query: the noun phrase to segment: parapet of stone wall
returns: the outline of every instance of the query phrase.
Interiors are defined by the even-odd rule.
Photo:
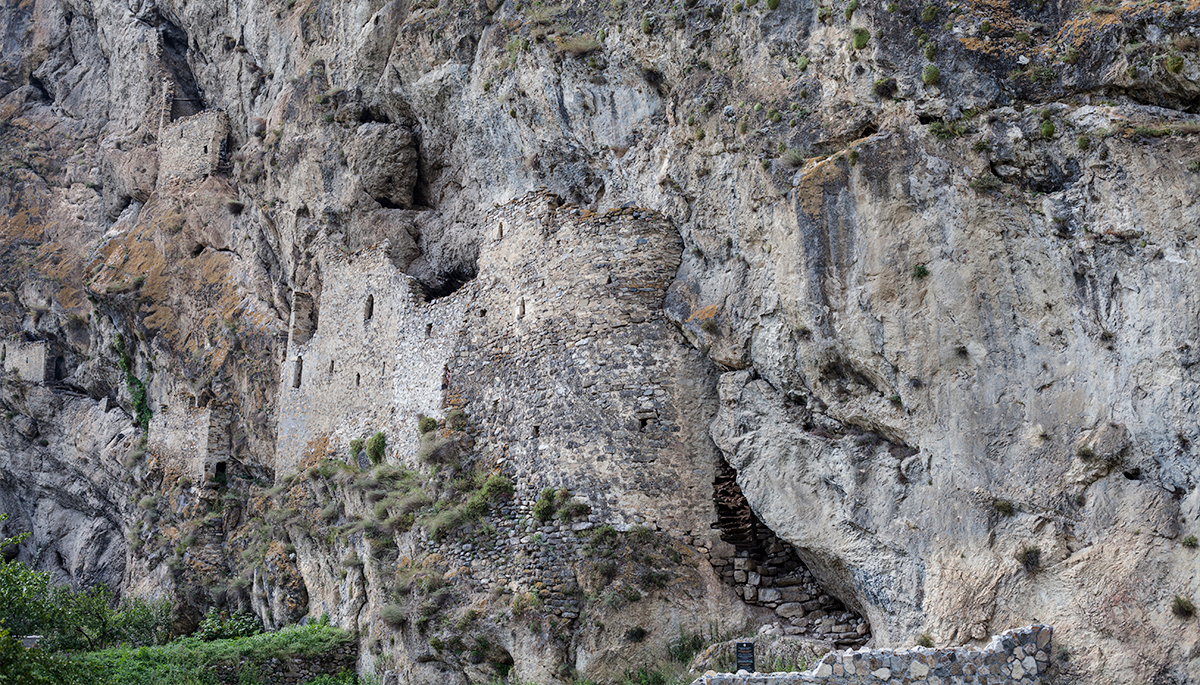
[[[918,647],[894,650],[864,650],[830,652],[814,668],[798,673],[708,673],[694,681],[693,685],[870,685],[924,683],[931,685],[1040,685],[1050,663],[1052,627],[1036,624],[997,635],[985,648],[934,649]]]
[[[158,181],[160,187],[172,182],[184,182],[201,180],[216,172],[220,159],[222,145],[229,133],[228,116],[222,111],[209,110],[168,123],[160,134],[158,145],[160,159]]]
[[[31,342],[10,339],[4,342],[0,351],[3,359],[3,370],[7,373],[14,373],[22,380],[28,382],[41,383],[53,380],[53,366],[48,343],[43,341]]]

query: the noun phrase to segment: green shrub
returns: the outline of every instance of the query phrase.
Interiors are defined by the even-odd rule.
[[[939,139],[944,141],[959,137],[965,134],[970,130],[966,123],[960,121],[946,122],[937,121],[929,124],[928,128],[929,132]]]
[[[1172,54],[1167,57],[1164,62],[1164,65],[1168,72],[1175,74],[1179,74],[1182,70],[1184,63],[1183,57],[1178,54]]]
[[[805,72],[810,63],[810,57],[806,54],[803,55],[797,60],[796,65],[799,71]]]
[[[1040,567],[1041,559],[1040,557],[1041,553],[1039,548],[1035,545],[1028,544],[1021,547],[1016,554],[1016,559],[1024,570],[1031,573],[1035,571]]]
[[[921,76],[922,83],[926,85],[933,85],[940,82],[940,71],[936,65],[927,65],[923,70]]]
[[[1020,31],[1014,34],[1014,40],[1019,43],[1025,45],[1029,45],[1032,41],[1032,37],[1028,32],[1024,31]]]
[[[929,633],[928,632],[924,632],[920,634],[916,641],[916,645],[921,647],[930,648],[934,648],[934,643]]]
[[[1196,535],[1189,535],[1182,540],[1182,545],[1187,548],[1192,549],[1196,549],[1198,542]]]
[[[423,435],[437,429],[438,427],[438,422],[434,417],[421,416],[418,423],[418,428],[419,434]]]
[[[736,13],[740,13],[742,12],[744,8],[742,4],[740,2],[736,2],[733,6],[732,10]]]
[[[466,430],[468,423],[468,419],[466,414],[463,410],[455,408],[446,414],[446,426],[452,430],[459,431]]]
[[[898,9],[898,4],[895,2],[891,2],[886,6],[886,11],[890,14],[895,13]]]
[[[854,50],[860,50],[865,48],[868,43],[870,38],[870,34],[868,30],[863,28],[855,28],[852,33],[853,33],[851,44]]]
[[[969,187],[980,192],[984,192],[994,190],[1001,186],[1001,180],[989,171],[984,173],[969,183]]]
[[[206,641],[242,638],[257,635],[263,632],[263,627],[258,618],[248,613],[236,613],[230,614],[210,608],[192,636],[198,639]]]
[[[1090,138],[1086,135],[1080,135],[1077,139],[1077,146],[1079,150],[1084,151],[1088,150],[1090,147]]]
[[[924,263],[913,265],[912,274],[913,278],[919,280],[929,276],[930,272]]]
[[[1064,62],[1070,65],[1073,65],[1077,63],[1080,55],[1079,51],[1075,48],[1071,47],[1062,58]]]
[[[827,22],[831,18],[832,14],[832,9],[827,6],[822,6],[818,8],[818,20],[822,22]]]
[[[1006,517],[1012,517],[1015,513],[1015,509],[1011,501],[1004,499],[996,499],[993,503],[993,507],[996,512]]]
[[[852,17],[854,12],[858,9],[859,5],[859,0],[850,0],[850,1],[844,11],[844,17],[848,22]]]
[[[1172,602],[1172,613],[1176,616],[1182,618],[1187,618],[1192,617],[1195,613],[1195,607],[1192,601],[1188,598],[1181,595],[1176,595]]]
[[[493,501],[497,501],[511,497],[514,492],[514,483],[506,476],[502,474],[494,474],[485,481],[481,491],[486,498]]]
[[[992,27],[989,21],[983,21],[979,26],[979,33],[983,35],[987,34],[991,31]]]
[[[932,61],[936,57],[937,51],[937,47],[936,43],[932,42],[927,43],[924,50],[924,55],[927,60]]]
[[[556,510],[555,501],[555,490],[552,488],[545,488],[540,494],[539,498],[535,503],[532,512],[535,518],[539,521],[544,522],[549,520],[554,515]]]
[[[1044,121],[1040,126],[1040,132],[1043,137],[1048,138],[1052,138],[1055,134],[1055,125],[1049,121]]]
[[[938,11],[937,5],[932,4],[928,4],[923,7],[920,16],[920,20],[925,23],[931,22],[936,18]]]
[[[359,454],[363,451],[364,441],[361,439],[354,439],[350,441],[350,455],[351,459],[357,459]]]
[[[766,5],[769,10],[776,10],[779,6],[781,0],[766,0]]]
[[[652,19],[648,16],[644,16],[641,20],[640,25],[640,29],[642,33],[647,35],[651,34],[653,30],[653,26]]]

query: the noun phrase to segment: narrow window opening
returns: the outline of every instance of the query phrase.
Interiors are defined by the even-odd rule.
[[[227,470],[227,462],[221,461],[216,463],[215,469],[215,473],[218,477],[226,475]]]
[[[645,418],[641,418],[639,421],[639,430],[645,431],[648,425],[649,419]]]
[[[293,388],[299,388],[301,384],[303,368],[303,359],[299,355],[296,359],[294,367],[293,384]]]
[[[429,339],[432,335],[433,325],[434,324],[430,323],[425,326],[425,337]]]
[[[366,302],[364,316],[364,321],[368,321],[372,319],[373,315],[374,300],[373,295],[368,295]]]
[[[331,359],[329,366],[329,373],[333,375],[335,368],[335,361]]]
[[[355,380],[356,387],[360,386],[361,382],[361,374],[356,373],[356,382]]]
[[[204,154],[208,154],[208,146],[206,145],[204,146],[203,147],[203,152]]]
[[[380,378],[381,378],[381,381],[386,379],[386,364],[385,362],[382,366]]]
[[[534,425],[532,428],[532,437],[536,438],[540,436],[540,425]]]
[[[516,317],[518,320],[524,317],[526,313],[525,302],[524,298],[520,298],[517,303],[516,310]]]

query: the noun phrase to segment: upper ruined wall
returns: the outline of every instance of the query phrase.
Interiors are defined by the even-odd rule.
[[[403,438],[413,440],[408,447],[415,449],[416,415],[441,413],[445,363],[458,333],[463,307],[461,295],[425,304],[416,281],[396,268],[388,258],[390,246],[386,241],[355,255],[347,255],[323,240],[318,248],[323,278],[319,303],[306,293],[295,294],[291,330],[280,386],[276,471],[283,476],[293,471],[324,436],[341,454],[350,440],[384,430],[390,446],[404,445]]]
[[[2,368],[7,373],[15,373],[21,380],[38,383],[54,380],[54,365],[50,353],[48,343],[43,341],[33,342],[27,342],[16,340],[10,340],[3,343],[2,362]]]
[[[662,315],[663,298],[678,266],[683,244],[670,220],[651,210],[626,208],[599,215],[561,204],[552,194],[534,193],[488,213],[479,261],[479,282],[449,374],[451,392],[481,429],[483,450],[515,475],[519,494],[531,499],[544,487],[566,487],[589,504],[600,520],[620,524],[648,523],[681,536],[694,536],[696,545],[707,552],[711,536],[714,451],[707,434],[707,417],[714,408],[710,388],[703,381],[711,368]]]
[[[201,180],[216,172],[221,158],[222,145],[229,134],[229,123],[227,115],[220,111],[210,110],[179,119],[164,126],[159,136],[159,164],[158,185],[160,189],[167,183]]]
[[[228,408],[218,405],[197,408],[189,397],[178,397],[169,404],[160,405],[152,416],[149,428],[146,453],[163,461],[164,465],[169,472],[187,476],[197,483],[203,483],[217,474],[219,462],[228,462],[230,455],[230,424]]]

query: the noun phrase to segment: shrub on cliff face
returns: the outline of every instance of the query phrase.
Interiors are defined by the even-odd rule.
[[[369,459],[372,464],[378,464],[382,462],[385,454],[386,440],[386,435],[382,432],[376,432],[367,440],[365,448]]]
[[[423,435],[437,429],[438,423],[434,417],[421,416],[418,423],[418,430],[419,434]]]
[[[360,439],[354,439],[350,441],[350,458],[353,460],[357,460],[358,455],[362,452],[364,443],[364,441]]]
[[[533,514],[536,519],[541,522],[546,522],[553,516],[556,510],[555,501],[555,490],[552,488],[545,488],[540,494],[539,498],[535,503],[533,509]]]
[[[921,76],[922,83],[926,85],[934,85],[940,82],[940,70],[934,65],[927,65],[923,70]]]
[[[1187,618],[1192,617],[1195,613],[1195,607],[1193,603],[1189,598],[1179,595],[1174,597],[1172,604],[1172,613],[1181,618]]]
[[[1031,573],[1037,570],[1040,566],[1041,561],[1040,556],[1040,549],[1035,545],[1024,545],[1018,551],[1016,555],[1016,559],[1024,570]]]

